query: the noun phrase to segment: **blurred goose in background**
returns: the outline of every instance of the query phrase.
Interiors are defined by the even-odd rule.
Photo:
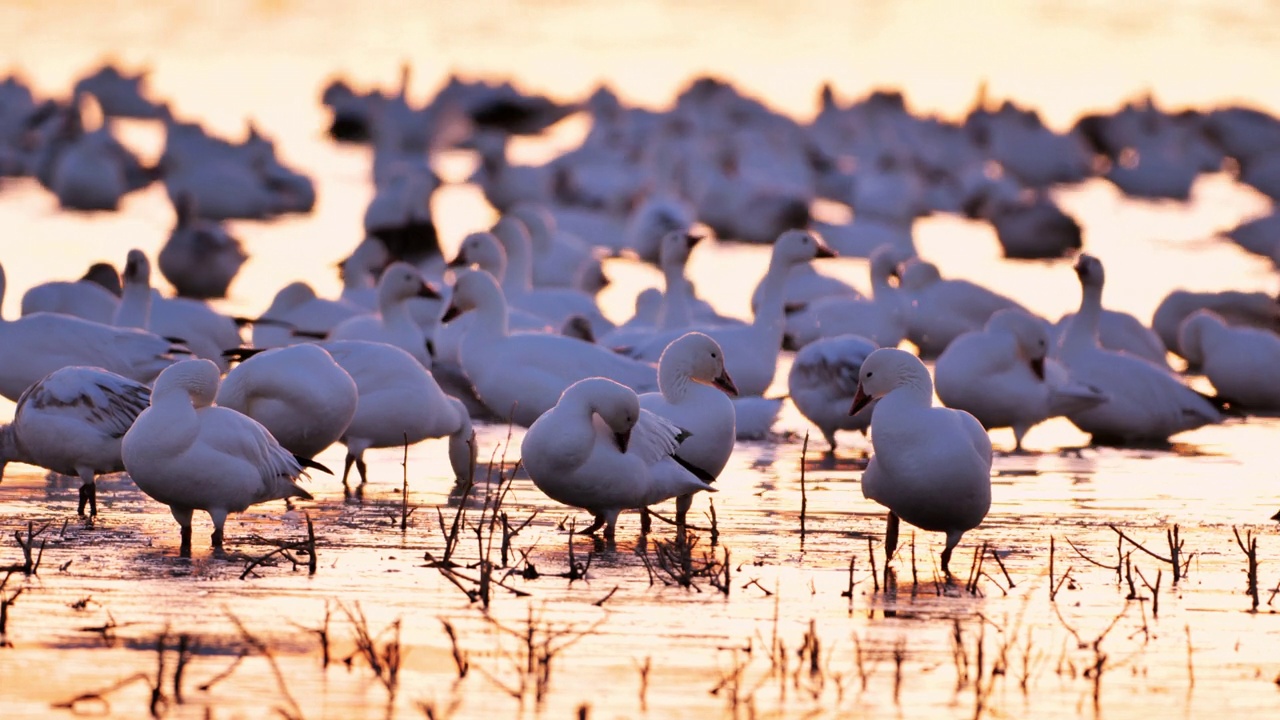
[[[365,308],[348,302],[319,298],[310,285],[303,281],[295,281],[282,288],[277,292],[268,308],[254,324],[252,332],[252,344],[258,348],[278,347],[312,339],[323,339],[336,326],[346,320],[369,313]]]
[[[946,544],[940,558],[942,570],[950,580],[949,560],[962,535],[980,524],[990,509],[992,450],[987,432],[971,414],[960,410],[932,406],[933,385],[926,366],[916,357],[899,349],[882,348],[869,355],[861,366],[855,399],[849,412],[853,415],[873,400],[878,401],[870,425],[873,454],[861,479],[863,495],[888,509],[885,543],[886,564],[896,552],[900,519],[923,530],[946,533]]]
[[[1182,324],[1191,314],[1202,309],[1213,311],[1221,321],[1233,326],[1252,327],[1276,332],[1280,330],[1280,300],[1265,293],[1232,291],[1210,292],[1194,292],[1182,290],[1174,290],[1163,299],[1153,314],[1152,328],[1169,351],[1182,355],[1179,335]]]
[[[995,313],[1005,309],[1026,310],[1015,301],[969,281],[960,279],[943,279],[936,265],[915,257],[902,264],[899,292],[905,296],[906,338],[918,347],[922,358],[937,358],[956,337],[965,333],[981,329]]]
[[[677,460],[676,451],[687,433],[658,415],[642,409],[634,391],[604,377],[582,379],[566,388],[556,404],[534,422],[521,443],[522,462],[534,484],[554,501],[589,511],[595,520],[583,533],[593,533],[603,527],[606,541],[614,541],[617,517],[623,509],[641,509],[674,497],[689,495],[702,490],[714,493],[715,489]]]
[[[1254,254],[1269,258],[1273,257],[1280,242],[1280,212],[1273,210],[1268,214],[1259,216],[1242,222],[1232,229],[1225,231],[1224,236],[1247,251]]]
[[[463,337],[460,350],[461,367],[482,401],[496,416],[529,426],[544,412],[554,406],[565,388],[580,379],[598,376],[611,378],[641,393],[657,389],[657,371],[653,365],[620,356],[602,347],[557,334],[539,333],[510,333],[506,300],[496,280],[484,270],[464,271],[458,278],[446,320],[465,312],[474,312],[475,318]]]
[[[1100,390],[1072,381],[1065,367],[1047,356],[1050,349],[1047,322],[1019,308],[1008,308],[994,313],[982,329],[963,334],[950,343],[937,359],[935,370],[936,392],[943,405],[969,412],[987,429],[1009,427],[1014,431],[1015,452],[1021,452],[1023,438],[1031,427],[1047,419],[1095,407],[1107,399]]]
[[[844,335],[860,335],[884,347],[895,347],[906,337],[908,312],[905,295],[892,281],[900,276],[900,265],[914,256],[913,252],[895,245],[883,245],[872,254],[868,266],[872,291],[872,297],[834,296],[823,297],[787,314],[787,346],[794,348],[802,348],[819,339]]]
[[[232,319],[214,311],[201,301],[185,298],[165,298],[150,286],[150,262],[142,251],[134,249],[128,253],[122,278],[124,282],[123,295],[112,323],[119,327],[132,327],[150,331],[163,337],[179,338],[194,356],[212,360],[224,373],[229,366],[223,355],[223,350],[238,347],[242,342],[236,322]]]
[[[878,346],[872,341],[859,335],[840,335],[821,339],[808,344],[797,353],[788,374],[788,395],[803,416],[820,429],[829,446],[829,455],[833,456],[837,446],[835,433],[839,430],[854,430],[865,433],[870,424],[872,412],[868,410],[850,414],[849,409],[856,393],[859,371],[864,361]]]
[[[161,114],[159,105],[147,98],[143,87],[149,72],[145,69],[132,75],[127,74],[113,64],[109,62],[103,64],[99,69],[77,80],[73,90],[74,94],[89,94],[95,98],[105,116],[144,119],[158,118]]]
[[[215,400],[216,404],[235,410],[261,423],[286,450],[299,457],[311,458],[342,438],[356,412],[359,396],[356,383],[325,349],[315,344],[299,344],[251,354],[236,351],[243,360],[228,372],[220,385]]]
[[[176,224],[165,244],[157,256],[158,266],[163,276],[175,289],[179,296],[201,299],[220,298],[225,297],[229,286],[248,257],[238,240],[220,224],[196,215],[194,196],[179,196],[175,204]]]
[[[577,236],[557,231],[554,219],[544,207],[535,203],[520,203],[512,208],[510,213],[524,225],[532,241],[533,281],[534,287],[557,287],[574,288],[593,294],[598,292],[610,282],[603,270],[601,255],[593,246]]]
[[[1250,327],[1232,327],[1219,314],[1207,309],[1201,309],[1194,312],[1182,322],[1179,332],[1179,350],[1191,365],[1200,369],[1213,385],[1218,397],[1242,408],[1265,411],[1280,411],[1280,378],[1276,371],[1280,364],[1280,338],[1273,332]]]
[[[0,315],[0,394],[15,402],[26,389],[53,371],[68,366],[97,366],[138,382],[149,383],[165,368],[174,363],[174,353],[185,354],[187,350],[168,339],[142,330],[115,327],[67,315],[41,312],[7,322]],[[5,275],[0,266],[0,304],[4,297]]]
[[[228,513],[245,511],[249,506],[277,499],[302,498],[311,500],[311,494],[295,483],[303,475],[303,464],[282,447],[260,423],[234,410],[213,405],[220,379],[216,364],[202,359],[185,360],[168,368],[156,380],[149,407],[141,413],[124,436],[121,447],[124,466],[141,491],[168,506],[181,528],[180,555],[191,555],[191,520],[194,509],[208,511],[213,523],[212,546],[216,552],[222,550],[224,525]],[[325,468],[307,460],[306,467]]]
[[[1103,309],[1098,318],[1098,338],[1102,348],[1125,353],[1145,360],[1167,370],[1169,366],[1166,347],[1159,336],[1134,316],[1126,312]],[[1076,313],[1065,313],[1054,326],[1055,344],[1060,345]]]
[[[72,366],[55,370],[27,389],[18,400],[12,423],[0,427],[0,480],[6,462],[21,462],[45,468],[57,473],[79,477],[82,483],[79,493],[78,514],[83,516],[87,504],[92,516],[97,515],[95,479],[97,475],[123,471],[125,467],[121,458],[121,440],[138,416],[149,405],[151,389],[145,385],[97,367]]]
[[[1099,345],[1099,325],[1102,314],[1101,298],[1104,281],[1102,261],[1083,253],[1074,265],[1083,290],[1080,311],[1068,322],[1059,342],[1057,357],[1065,366],[1070,376],[1085,385],[1099,389],[1108,399],[1092,409],[1070,413],[1066,416],[1081,430],[1092,435],[1095,443],[1116,444],[1165,443],[1171,435],[1224,420],[1223,415],[1215,403],[1184,385],[1166,369],[1129,353],[1110,350]]]
[[[392,259],[404,261],[429,271],[428,265],[440,264],[441,256],[438,233],[430,207],[430,198],[439,185],[439,179],[425,170],[401,163],[388,170],[386,177],[377,184],[376,192],[365,212],[363,221],[366,234],[382,241]]]
[[[716,312],[710,304],[698,297],[694,288],[686,273],[686,266],[691,252],[703,239],[702,235],[691,234],[686,231],[679,230],[668,233],[661,241],[659,264],[664,276],[664,289],[656,323],[658,330],[680,330],[697,324],[716,325],[743,325],[740,320],[723,316]]]
[[[94,263],[80,279],[73,281],[48,281],[29,288],[21,299],[21,316],[41,312],[51,312],[71,315],[96,322],[112,324],[122,291],[120,279],[114,267],[107,263]]]

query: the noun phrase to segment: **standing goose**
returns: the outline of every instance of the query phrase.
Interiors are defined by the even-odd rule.
[[[788,375],[788,391],[793,403],[803,416],[818,427],[829,445],[829,451],[833,456],[837,445],[835,434],[837,430],[854,430],[865,433],[870,423],[871,412],[861,412],[851,415],[848,411],[856,393],[859,371],[868,356],[878,348],[873,341],[859,335],[849,334],[820,339],[806,345],[796,355]]]
[[[603,527],[606,540],[613,541],[617,518],[621,510],[643,508],[671,498],[704,490],[714,493],[715,489],[689,471],[674,456],[686,432],[655,414],[641,408],[637,395],[627,387],[605,378],[587,378],[567,387],[557,404],[534,422],[521,443],[522,462],[536,486],[555,501],[587,510],[594,515],[594,523],[582,532],[591,533]]]
[[[1082,285],[1081,307],[1063,332],[1057,354],[1071,376],[1083,384],[1097,388],[1107,396],[1107,401],[1091,409],[1071,413],[1066,417],[1081,430],[1092,435],[1095,442],[1122,444],[1165,443],[1171,435],[1221,421],[1223,417],[1218,407],[1207,398],[1185,386],[1167,370],[1148,361],[1123,352],[1109,350],[1099,345],[1099,323],[1102,312],[1103,266],[1099,259],[1083,253],[1074,267]]]
[[[938,397],[946,406],[968,411],[987,428],[1011,427],[1015,436],[1015,451],[1021,452],[1023,438],[1031,427],[1050,418],[1096,407],[1107,399],[1100,390],[1072,381],[1064,367],[1054,359],[1046,357],[1048,350],[1048,324],[1020,308],[1011,308],[996,312],[980,331],[965,333],[950,343],[936,361],[935,374]]]
[[[941,556],[941,568],[948,578],[951,553],[965,532],[980,525],[991,505],[992,448],[986,431],[974,417],[965,411],[932,406],[933,385],[927,368],[915,355],[894,348],[881,348],[870,355],[860,368],[859,383],[850,413],[855,413],[874,399],[878,401],[871,418],[871,438],[874,452],[862,477],[863,495],[888,508],[885,544],[886,562],[896,551],[900,519],[923,530],[946,533],[946,544]]]
[[[139,382],[148,383],[175,361],[172,353],[185,353],[187,349],[177,346],[168,339],[137,329],[119,328],[66,315],[42,312],[7,321],[0,317],[0,394],[15,402],[27,388],[55,370],[72,365],[97,366]],[[3,300],[5,281],[3,268],[0,268],[0,301]]]
[[[465,333],[460,348],[460,365],[484,404],[498,417],[529,427],[543,412],[553,407],[568,386],[584,378],[601,376],[612,379],[640,392],[657,389],[657,371],[653,365],[620,356],[602,347],[560,335],[545,333],[510,333],[506,299],[494,277],[483,270],[465,271],[458,278],[446,320],[464,312],[475,312],[475,319]]]
[[[91,515],[97,515],[95,476],[125,470],[121,457],[121,439],[148,405],[151,391],[147,386],[111,372],[93,367],[74,366],[56,370],[33,385],[19,398],[12,423],[0,427],[0,479],[6,462],[15,461],[39,466],[61,474],[78,476],[82,482],[79,494],[78,514],[83,515],[87,503]]]
[[[432,363],[427,347],[427,337],[410,312],[409,301],[416,297],[440,299],[440,294],[426,282],[414,267],[405,262],[395,262],[387,267],[378,283],[378,313],[353,317],[338,324],[328,334],[329,340],[364,340],[392,344],[407,351],[426,368],[430,368]]]
[[[359,399],[356,383],[325,349],[309,342],[270,350],[247,357],[226,375],[217,392],[216,404],[235,410],[261,423],[285,449],[299,457],[311,458],[342,438],[356,412]]]
[[[224,521],[230,512],[243,512],[253,504],[294,497],[309,499],[313,496],[294,482],[304,473],[302,463],[282,447],[260,423],[234,410],[213,405],[220,384],[217,366],[209,360],[193,359],[174,364],[157,378],[149,407],[142,412],[122,440],[122,457],[126,469],[140,489],[154,499],[167,505],[181,527],[180,555],[191,555],[191,520],[194,509],[209,512],[214,525],[212,545],[216,552],[222,550]],[[310,462],[309,467],[324,468]]]

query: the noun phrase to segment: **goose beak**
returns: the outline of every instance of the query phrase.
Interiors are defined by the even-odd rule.
[[[450,304],[441,318],[441,322],[447,323],[461,315],[462,311],[454,304]]]
[[[631,430],[629,428],[627,431],[614,433],[615,441],[621,453],[626,453],[628,447],[631,434]]]
[[[465,267],[469,265],[467,261],[465,253],[460,250],[455,257],[455,258],[447,263],[447,267],[452,268],[456,268]]]
[[[736,397],[739,393],[736,385],[726,370],[724,370],[713,380],[713,384],[717,387],[723,390],[727,394],[732,397]]]
[[[872,401],[872,397],[865,392],[859,383],[855,395],[849,414],[851,416],[856,414]]]
[[[1041,358],[1035,358],[1030,361],[1031,368],[1034,373],[1041,381],[1045,380],[1045,360],[1042,356]]]
[[[687,247],[691,250],[700,242],[704,239],[704,235],[689,233],[686,235]]]
[[[441,299],[442,297],[436,289],[436,288],[429,283],[424,282],[416,295],[419,297],[434,299]]]
[[[819,243],[815,255],[816,258],[834,258],[838,256],[833,250],[824,244]]]

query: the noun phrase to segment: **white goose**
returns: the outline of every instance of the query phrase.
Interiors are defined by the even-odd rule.
[[[1100,390],[1070,380],[1065,367],[1047,356],[1049,348],[1047,323],[1023,310],[1012,308],[996,312],[981,330],[966,333],[955,339],[936,360],[935,377],[938,397],[946,406],[968,411],[987,428],[1011,427],[1015,436],[1015,451],[1021,451],[1023,437],[1030,428],[1047,419],[1095,407],[1107,399]]]
[[[856,393],[859,371],[868,356],[878,348],[870,339],[857,335],[840,335],[811,342],[797,353],[788,376],[788,391],[790,398],[802,415],[819,428],[829,445],[830,453],[834,454],[837,444],[835,434],[837,430],[855,430],[865,433],[870,423],[871,411],[850,415],[849,409]]]
[[[367,479],[367,468],[364,458],[365,451],[372,448],[400,447],[430,438],[448,437],[448,456],[456,480],[463,481],[470,477],[475,464],[476,447],[470,416],[462,402],[444,393],[431,373],[400,348],[382,343],[359,341],[328,341],[320,344],[355,382],[359,398],[356,410],[341,440],[348,447],[343,477],[345,486],[351,466],[355,465],[363,484]]]
[[[135,249],[129,251],[122,277],[124,284],[122,296],[113,323],[119,327],[132,327],[147,330],[164,337],[177,338],[196,356],[214,361],[224,373],[229,367],[222,351],[240,346],[242,341],[235,321],[214,311],[202,301],[186,298],[164,298],[150,285],[151,265],[144,252]]]
[[[1165,369],[1169,369],[1166,349],[1159,335],[1145,325],[1134,316],[1126,312],[1103,309],[1098,320],[1098,338],[1100,346],[1105,349],[1126,353],[1155,364]],[[1068,313],[1062,316],[1053,328],[1058,343],[1060,344],[1076,314]]]
[[[690,433],[675,452],[677,456],[709,478],[717,478],[727,463],[736,443],[734,403],[729,398],[737,394],[737,389],[725,366],[724,352],[714,340],[702,333],[690,332],[671,343],[660,357],[658,368],[659,392],[639,395],[640,407],[661,416]]]
[[[216,552],[222,549],[224,523],[229,512],[242,512],[253,504],[294,497],[311,498],[310,494],[294,482],[303,474],[303,465],[283,448],[260,423],[234,410],[212,405],[220,383],[217,366],[209,360],[191,359],[168,368],[156,380],[149,407],[140,414],[123,439],[121,448],[124,466],[140,489],[154,499],[167,505],[181,527],[180,555],[191,555],[191,520],[194,509],[209,512],[214,526],[212,545]]]
[[[591,534],[603,526],[606,540],[614,540],[617,517],[621,510],[643,508],[672,498],[704,490],[714,493],[715,489],[684,468],[674,456],[685,432],[654,413],[642,409],[634,391],[609,379],[596,377],[578,381],[566,389],[555,406],[536,420],[525,435],[521,446],[522,462],[535,485],[555,501],[592,512],[595,522],[583,532]]]
[[[407,302],[416,297],[440,299],[440,295],[433,286],[427,283],[413,266],[403,262],[395,262],[387,267],[378,283],[378,314],[362,315],[350,318],[333,327],[328,334],[329,340],[363,340],[388,343],[401,348],[413,355],[425,368],[430,368],[432,363],[427,346],[427,338],[411,313]]]
[[[656,324],[659,330],[684,330],[695,324],[720,325],[743,325],[741,321],[719,315],[710,304],[698,298],[691,282],[686,275],[686,267],[691,251],[703,240],[703,236],[680,230],[667,233],[661,238],[659,246],[659,264],[663,274],[665,287]]]
[[[1095,442],[1120,443],[1163,443],[1174,434],[1223,420],[1222,413],[1209,400],[1185,386],[1166,369],[1130,354],[1105,349],[1098,344],[1098,332],[1104,276],[1101,260],[1083,253],[1074,266],[1082,286],[1081,307],[1062,335],[1057,355],[1072,377],[1083,384],[1098,388],[1108,397],[1107,401],[1092,409],[1069,414],[1068,418],[1082,431],[1092,434]]]
[[[339,324],[351,318],[368,314],[366,309],[352,303],[319,298],[312,287],[303,281],[295,281],[280,289],[274,297],[271,304],[254,325],[252,333],[252,344],[258,348],[268,348],[294,344],[308,338],[317,339],[326,337],[331,330]]]
[[[327,351],[314,344],[299,344],[248,355],[242,351],[234,351],[244,359],[226,375],[218,390],[215,403],[247,415],[262,424],[285,449],[297,456],[311,458],[340,439],[346,431],[356,411],[359,398],[357,387],[351,376],[338,365]]]
[[[641,392],[657,389],[657,372],[653,365],[617,355],[602,347],[560,335],[544,333],[510,333],[506,301],[496,280],[482,269],[461,273],[454,289],[452,304],[445,316],[446,321],[464,312],[475,312],[475,318],[463,337],[460,350],[461,366],[482,401],[497,416],[527,426],[555,404],[566,387],[583,378],[598,376],[611,378]]]
[[[1180,354],[1179,331],[1185,320],[1197,310],[1204,309],[1212,311],[1229,325],[1260,328],[1272,331],[1280,331],[1280,300],[1273,296],[1260,292],[1223,291],[1219,292],[1193,292],[1182,290],[1174,290],[1163,299],[1153,314],[1152,328],[1168,350]]]
[[[935,264],[915,258],[903,264],[900,290],[909,299],[904,304],[906,308],[907,338],[919,348],[922,357],[938,357],[952,340],[964,333],[981,329],[993,314],[1003,309],[1024,309],[1013,300],[966,280],[943,279]]]
[[[75,366],[56,370],[33,385],[19,399],[12,423],[0,427],[0,480],[6,462],[21,462],[38,466],[66,475],[78,476],[82,482],[79,494],[78,514],[83,515],[88,504],[91,515],[97,515],[95,479],[97,475],[122,471],[121,439],[139,415],[149,405],[150,387],[99,368]]]
[[[874,452],[862,477],[863,495],[888,508],[885,547],[887,561],[896,551],[900,519],[923,530],[946,533],[946,544],[941,556],[941,569],[950,578],[949,563],[951,554],[965,532],[979,526],[990,508],[992,449],[987,433],[975,418],[965,411],[932,406],[932,383],[926,366],[912,354],[893,348],[882,348],[872,353],[861,366],[856,397],[850,412],[855,413],[872,400],[879,400],[871,418],[871,438]]]
[[[0,395],[15,401],[28,387],[55,370],[72,365],[97,366],[139,382],[148,383],[174,361],[173,353],[188,352],[167,339],[145,331],[111,326],[57,313],[37,313],[6,322],[0,315]],[[0,266],[0,304],[3,299],[5,284],[4,271]]]
[[[195,216],[195,208],[189,196],[181,196],[175,201],[176,225],[157,257],[160,271],[180,296],[202,299],[225,297],[229,286],[248,257],[237,240],[221,224]]]
[[[894,347],[902,341],[906,334],[907,309],[903,293],[891,281],[899,276],[899,265],[914,256],[913,251],[893,245],[882,245],[871,254],[868,266],[872,291],[872,297],[832,296],[821,298],[787,315],[787,338],[789,347],[802,348],[819,339],[844,335],[859,335],[871,340],[881,347]]]
[[[50,281],[32,287],[25,292],[21,300],[21,316],[40,312],[53,312],[71,315],[96,322],[111,324],[120,300],[121,286],[119,277],[114,267],[106,263],[94,263],[82,278],[74,281]]]
[[[1194,366],[1200,367],[1214,387],[1220,397],[1245,408],[1266,411],[1280,410],[1280,380],[1275,371],[1280,365],[1280,338],[1275,333],[1250,327],[1231,327],[1222,317],[1211,311],[1202,309],[1195,312],[1183,322],[1179,332],[1180,352]]]
[[[786,328],[785,301],[786,280],[792,267],[809,262],[818,257],[834,257],[833,253],[811,233],[799,230],[789,230],[780,235],[774,245],[768,269],[761,281],[760,305],[751,324],[742,326],[713,327],[697,328],[713,338],[725,351],[727,367],[743,396],[762,396],[772,382],[776,371],[777,357],[782,348]],[[685,331],[669,331],[657,335],[644,345],[631,349],[627,354],[641,359],[656,360],[669,343]]]
[[[498,241],[505,252],[507,263],[501,285],[510,306],[541,317],[554,326],[561,326],[570,316],[579,315],[589,320],[596,335],[601,336],[615,328],[614,324],[604,317],[592,296],[579,289],[564,287],[534,287],[534,252],[531,238],[524,224],[513,216],[500,218],[492,230],[492,237]]]
[[[544,206],[532,203],[519,203],[509,212],[523,223],[531,238],[533,249],[533,282],[535,286],[575,288],[590,293],[596,293],[608,284],[609,280],[604,273],[600,253],[580,238],[557,230],[554,219]]]

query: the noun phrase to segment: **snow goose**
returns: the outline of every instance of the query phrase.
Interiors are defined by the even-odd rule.
[[[143,90],[143,85],[147,77],[147,71],[143,70],[133,75],[127,75],[111,64],[104,64],[99,70],[78,80],[73,89],[74,94],[88,93],[95,98],[105,116],[145,119],[151,119],[159,116],[159,108],[155,103],[147,99]]]
[[[855,413],[872,400],[878,400],[870,424],[873,453],[861,480],[863,495],[888,508],[885,544],[886,561],[892,557],[897,547],[899,519],[926,531],[946,533],[946,544],[941,556],[941,568],[948,578],[951,553],[965,532],[979,526],[990,508],[992,449],[987,432],[973,416],[961,410],[932,406],[932,384],[928,370],[920,360],[906,351],[884,347],[870,354],[860,367],[859,382],[850,413]]]
[[[464,271],[458,278],[446,320],[464,312],[474,312],[475,319],[465,333],[460,348],[460,365],[482,401],[497,417],[529,427],[543,412],[554,406],[565,388],[583,378],[599,376],[610,378],[640,392],[657,389],[656,369],[653,365],[620,356],[602,347],[560,335],[544,333],[510,334],[506,301],[496,280],[484,270]]]
[[[70,315],[105,324],[112,323],[120,298],[121,290],[120,279],[114,267],[106,263],[96,263],[77,281],[50,281],[32,287],[25,292],[21,300],[21,316],[40,312],[52,312]]]
[[[1153,314],[1152,328],[1168,350],[1181,355],[1179,333],[1182,323],[1194,312],[1201,309],[1211,310],[1222,320],[1230,325],[1280,331],[1280,300],[1263,292],[1222,291],[1218,292],[1193,292],[1182,290],[1174,290],[1163,299]]]
[[[397,163],[388,173],[387,178],[379,184],[364,216],[364,227],[367,234],[382,241],[393,259],[402,260],[415,265],[437,260],[441,257],[438,233],[430,207],[430,198],[440,181],[427,170]]]
[[[590,293],[596,293],[608,284],[609,280],[604,273],[600,254],[594,247],[578,237],[558,231],[553,218],[546,208],[536,203],[520,203],[511,209],[510,213],[524,225],[532,241],[533,253],[533,284],[538,287],[559,287],[574,288]]]
[[[323,338],[336,326],[347,319],[367,314],[366,309],[347,302],[319,298],[310,285],[303,281],[295,281],[277,291],[268,309],[255,321],[252,333],[252,344],[258,348],[276,347],[297,343],[307,338],[316,339]]]
[[[596,336],[602,336],[615,327],[600,311],[594,298],[582,290],[564,287],[535,287],[533,279],[533,249],[530,237],[523,223],[510,216],[500,219],[481,242],[492,239],[499,243],[505,255],[506,263],[505,275],[500,277],[504,293],[511,307],[540,317],[554,326],[561,326],[571,315],[580,315],[589,319]]]
[[[645,262],[659,262],[662,238],[672,232],[687,232],[696,221],[692,208],[682,201],[668,194],[654,193],[645,198],[629,216],[621,239],[621,246],[611,248],[616,251],[631,249]]]
[[[1023,437],[1031,427],[1049,418],[1095,407],[1107,399],[1099,390],[1071,381],[1065,369],[1056,361],[1046,357],[1049,350],[1049,336],[1046,322],[1017,307],[994,313],[982,329],[963,334],[950,343],[936,360],[935,377],[938,397],[946,406],[967,411],[987,428],[1011,427],[1015,435],[1015,451],[1021,451]]]
[[[818,257],[835,257],[833,253],[813,234],[803,230],[788,230],[778,237],[773,249],[767,271],[761,281],[760,305],[750,325],[697,328],[717,341],[725,351],[726,366],[743,396],[762,396],[772,382],[776,371],[777,357],[782,348],[786,327],[785,302],[786,280],[792,267],[809,262]],[[671,341],[683,334],[681,330],[660,333],[643,345],[632,349],[627,353],[633,357],[656,360]]]
[[[533,423],[521,444],[522,462],[534,484],[554,501],[589,511],[595,520],[583,533],[591,533],[603,527],[606,540],[613,541],[618,514],[625,509],[637,509],[702,490],[712,492],[716,489],[685,468],[674,456],[686,432],[655,414],[642,409],[634,391],[609,379],[596,377],[581,380],[566,388],[556,404]]]
[[[223,355],[224,350],[237,347],[243,342],[235,321],[214,311],[201,301],[185,298],[165,298],[150,286],[150,262],[143,251],[135,249],[129,251],[122,277],[124,281],[123,295],[113,322],[117,327],[133,327],[150,331],[163,337],[180,338],[185,346],[196,356],[214,361],[224,373],[229,366]]]
[[[140,414],[122,440],[122,458],[127,471],[143,493],[168,506],[181,528],[180,555],[191,555],[191,520],[194,509],[208,511],[213,523],[212,545],[215,551],[222,550],[224,521],[230,512],[242,512],[253,504],[295,497],[311,499],[311,494],[294,482],[303,474],[303,464],[282,447],[260,423],[234,410],[213,405],[220,379],[216,364],[202,358],[178,362],[157,377],[149,407]],[[323,468],[307,460],[309,467]]]
[[[1231,327],[1219,314],[1203,309],[1193,313],[1183,322],[1179,331],[1180,352],[1192,365],[1200,368],[1213,385],[1219,397],[1245,408],[1267,411],[1280,410],[1280,380],[1275,371],[1280,365],[1280,337],[1269,331],[1246,327]]]
[[[35,383],[19,398],[12,423],[0,427],[0,479],[6,462],[21,462],[39,466],[65,475],[78,476],[82,482],[77,513],[84,515],[86,503],[92,516],[97,514],[95,476],[102,474],[124,471],[121,455],[121,439],[141,412],[148,406],[151,392],[147,386],[111,372],[93,367],[74,366],[56,370]]]
[[[1112,351],[1099,345],[1099,328],[1104,272],[1101,260],[1083,253],[1074,265],[1083,290],[1080,309],[1067,326],[1060,340],[1057,356],[1072,377],[1085,385],[1098,388],[1108,399],[1095,408],[1068,414],[1067,418],[1081,430],[1092,435],[1095,442],[1122,444],[1165,443],[1171,435],[1208,424],[1221,422],[1223,417],[1218,407],[1200,394],[1186,387],[1166,369],[1128,353]]]
[[[1273,210],[1269,213],[1250,219],[1223,233],[1224,236],[1250,253],[1270,258],[1280,243],[1280,212]]]
[[[690,332],[673,341],[662,354],[658,368],[659,393],[643,393],[639,397],[641,407],[664,418],[690,433],[675,452],[678,457],[711,478],[718,477],[728,461],[735,443],[735,420],[734,405],[729,396],[737,395],[737,388],[726,370],[724,353],[715,341],[702,333]]]
[[[77,210],[116,210],[122,197],[130,190],[116,143],[109,133],[107,126],[103,126],[78,138],[58,155],[53,169],[51,187],[61,208]]]
[[[319,344],[355,382],[359,398],[355,413],[340,440],[348,448],[343,477],[344,487],[351,467],[355,465],[363,483],[368,479],[364,453],[371,448],[401,447],[431,438],[448,437],[448,458],[456,480],[462,482],[470,478],[475,464],[476,445],[470,415],[461,401],[444,393],[431,373],[406,352],[397,347],[381,343],[361,341],[328,341]]]
[[[919,348],[922,357],[937,357],[951,341],[963,333],[981,329],[994,313],[1007,308],[1023,309],[1013,300],[968,281],[942,278],[935,264],[915,258],[903,264],[900,290],[907,299],[906,306],[907,338]]]
[[[237,240],[220,223],[194,216],[193,202],[190,196],[181,196],[175,203],[177,218],[175,227],[158,255],[159,269],[167,281],[173,285],[179,296],[201,299],[226,297],[228,287],[248,257]]]
[[[872,291],[872,297],[832,296],[821,298],[789,313],[787,317],[787,346],[801,349],[817,339],[851,334],[863,336],[883,347],[893,347],[899,344],[906,335],[907,310],[900,289],[892,284],[892,279],[899,277],[899,265],[914,256],[913,251],[894,245],[883,245],[872,253],[868,266]]]
[[[1098,336],[1101,347],[1119,352],[1124,352],[1157,365],[1165,369],[1169,369],[1168,352],[1159,336],[1134,316],[1126,312],[1103,309],[1100,315]],[[1068,313],[1063,315],[1055,325],[1053,331],[1059,345],[1076,313]]]
[[[328,334],[329,340],[364,340],[389,343],[407,351],[425,367],[430,368],[432,363],[427,346],[427,338],[408,310],[408,300],[417,297],[440,299],[440,293],[424,280],[415,267],[403,262],[396,262],[387,267],[378,283],[378,313],[353,317],[338,324]]]
[[[149,382],[175,361],[172,354],[189,352],[167,339],[149,332],[127,328],[119,328],[57,313],[36,313],[11,321],[0,320],[0,395],[16,401],[27,388],[53,371],[67,366],[80,365],[97,366],[139,382]],[[4,269],[0,267],[0,303],[3,299],[5,283]]]
[[[226,375],[218,390],[216,403],[244,414],[261,423],[285,449],[299,457],[311,458],[343,437],[356,411],[359,398],[356,383],[325,349],[313,344],[300,344],[268,350],[246,357]]]
[[[796,354],[788,376],[788,392],[792,401],[803,416],[819,428],[829,445],[830,453],[834,455],[837,445],[835,434],[837,430],[854,430],[865,433],[870,423],[871,411],[850,414],[849,409],[856,392],[859,370],[869,355],[877,349],[877,345],[869,339],[858,335],[839,335],[818,340],[807,345]]]
[[[691,251],[703,240],[703,236],[678,230],[668,233],[661,240],[659,265],[663,273],[665,286],[662,302],[656,324],[659,330],[683,330],[695,324],[726,325],[742,325],[741,321],[719,315],[710,304],[697,297],[695,290],[686,273],[686,267]]]

